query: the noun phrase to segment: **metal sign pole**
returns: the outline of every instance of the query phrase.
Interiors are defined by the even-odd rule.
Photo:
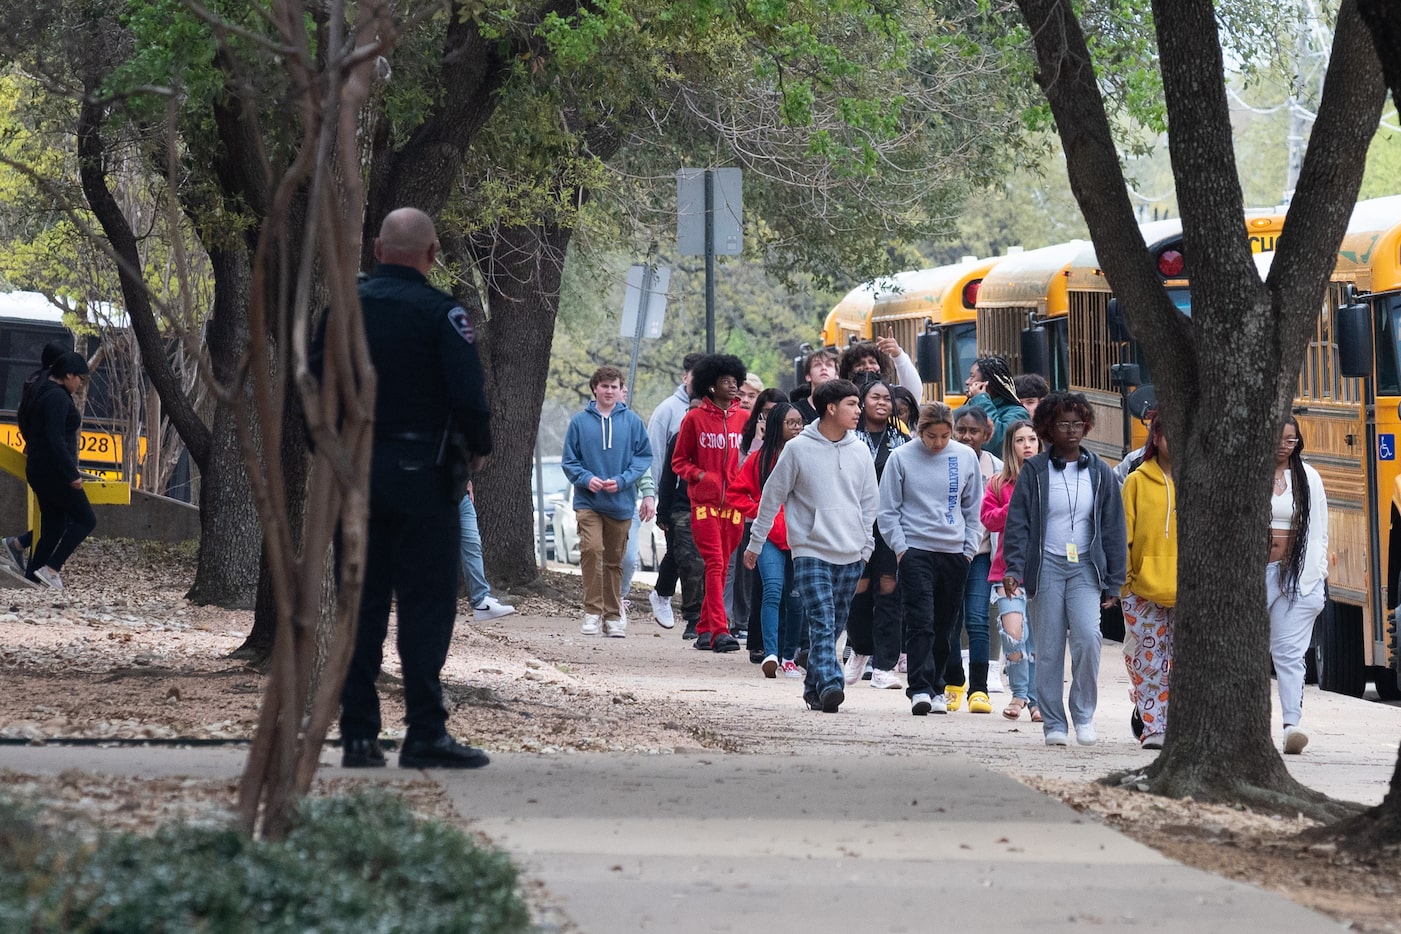
[[[626,385],[628,389],[630,407],[640,351],[641,342],[643,338],[650,301],[654,270],[652,264],[649,262],[644,265],[643,269],[630,363]]]
[[[706,314],[706,354],[715,354],[715,253],[714,220],[715,203],[714,192],[714,172],[710,169],[706,169],[704,175],[704,206],[705,292]]]

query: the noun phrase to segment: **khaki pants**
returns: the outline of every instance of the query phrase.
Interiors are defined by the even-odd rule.
[[[622,579],[622,562],[631,525],[630,519],[617,519],[587,509],[577,511],[576,516],[585,599],[585,613],[598,615],[606,621],[620,618],[620,591]]]

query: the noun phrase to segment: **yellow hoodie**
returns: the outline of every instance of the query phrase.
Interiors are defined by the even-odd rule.
[[[1177,582],[1177,558],[1175,486],[1155,460],[1146,460],[1128,476],[1122,489],[1128,550],[1127,575],[1121,594],[1132,593],[1143,599],[1168,607],[1175,605]]]

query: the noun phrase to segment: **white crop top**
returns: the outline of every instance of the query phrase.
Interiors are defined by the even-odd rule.
[[[1287,469],[1283,473],[1285,480],[1285,488],[1283,492],[1272,494],[1271,501],[1271,517],[1270,526],[1271,530],[1292,530],[1294,523],[1294,497],[1292,487],[1292,471]]]

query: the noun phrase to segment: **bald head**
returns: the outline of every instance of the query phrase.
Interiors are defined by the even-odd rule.
[[[375,258],[382,263],[410,266],[425,274],[429,271],[436,256],[438,245],[434,223],[426,213],[414,208],[400,208],[389,213],[385,218],[375,242]]]

